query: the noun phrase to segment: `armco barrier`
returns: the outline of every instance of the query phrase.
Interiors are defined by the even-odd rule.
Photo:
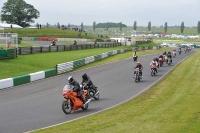
[[[95,55],[94,57],[95,61],[101,60],[102,58],[102,54],[98,54],[100,55]]]
[[[85,59],[79,59],[81,60],[77,60],[73,61],[73,68],[75,68],[85,65]]]
[[[89,56],[91,57],[86,57],[85,60],[85,64],[88,64],[95,61],[94,56]]]
[[[113,50],[113,51],[108,52],[92,56],[84,58],[85,59],[81,59],[79,60],[73,61],[73,68],[70,69],[70,70],[62,68],[67,66],[63,65],[61,64],[67,64],[70,62],[59,64],[57,64],[57,74],[59,74],[67,72],[73,69],[74,68],[76,68],[92,62],[100,60],[109,56],[111,56],[115,54],[117,54],[117,50]],[[119,50],[120,52],[121,53],[128,51],[127,49],[123,49]]]
[[[73,61],[70,62],[59,64],[56,65],[57,71],[56,73],[59,74],[69,71],[71,71],[73,68]]]

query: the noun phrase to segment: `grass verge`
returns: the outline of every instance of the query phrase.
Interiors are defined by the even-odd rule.
[[[198,50],[195,54],[184,61],[171,71],[170,75],[165,78],[151,89],[146,92],[142,95],[122,105],[101,113],[87,117],[82,119],[67,123],[54,127],[42,130],[36,131],[33,133],[47,133],[51,132],[58,133],[65,133],[63,132],[74,133],[78,132],[87,133],[120,133],[124,132],[129,133],[135,132],[137,133],[141,132],[150,133],[170,133],[168,132],[177,133],[181,132],[194,133],[200,133],[200,97],[199,99],[200,91],[199,89],[200,87],[199,77],[200,73],[200,51]]]

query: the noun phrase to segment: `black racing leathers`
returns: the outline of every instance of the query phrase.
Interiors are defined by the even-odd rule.
[[[82,78],[82,84],[85,83],[92,89],[95,90],[95,88],[93,82],[92,82],[90,77],[88,75],[87,78]]]
[[[79,98],[82,94],[82,91],[78,82],[74,80],[73,83],[69,84],[74,86],[73,91],[74,92],[78,92],[78,94]]]

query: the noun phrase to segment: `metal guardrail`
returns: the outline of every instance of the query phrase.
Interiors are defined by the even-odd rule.
[[[20,47],[17,49],[17,53],[20,55],[27,54],[32,54],[37,53],[50,52],[65,51],[73,50],[88,49],[97,48],[101,48],[114,47],[123,45],[120,43],[107,43],[105,44],[91,44],[75,45],[64,45],[48,46],[32,47]]]

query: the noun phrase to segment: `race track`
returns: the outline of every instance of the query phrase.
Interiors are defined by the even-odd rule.
[[[159,69],[159,73],[153,78],[150,74],[150,67],[149,65],[151,61],[157,54],[154,55],[140,56],[139,59],[143,65],[144,68],[143,73],[143,78],[141,82],[135,84],[133,77],[133,68],[136,64],[131,58],[87,69],[78,71],[72,73],[49,78],[23,85],[0,91],[0,133],[19,133],[37,129],[71,120],[100,111],[120,103],[129,99],[146,89],[146,88],[159,79],[179,62],[189,55],[195,52],[193,51],[185,54],[177,55],[173,60],[173,64],[169,66],[165,65]],[[100,100],[90,102],[88,110],[84,111],[80,110],[70,113],[72,114],[67,115],[62,111],[61,104],[63,99],[62,94],[62,89],[66,83],[67,85],[68,83],[67,79],[71,74],[77,81],[81,82],[81,75],[85,72],[91,77],[93,82],[98,88],[100,92]]]

